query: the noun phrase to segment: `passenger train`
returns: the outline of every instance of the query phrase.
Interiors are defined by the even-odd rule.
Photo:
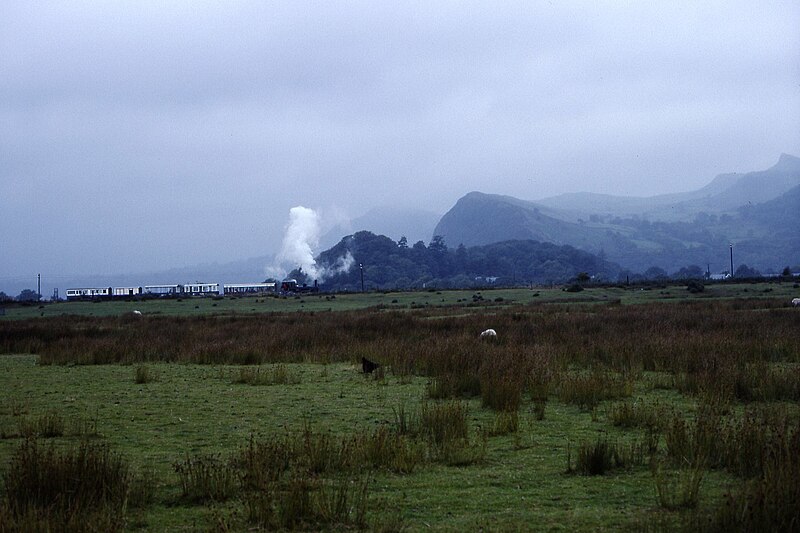
[[[70,288],[66,290],[66,300],[81,300],[114,299],[141,297],[159,298],[170,297],[206,296],[259,294],[277,291],[279,285],[275,282],[236,284],[222,284],[222,292],[219,283],[198,283],[149,285],[134,287],[104,287]]]

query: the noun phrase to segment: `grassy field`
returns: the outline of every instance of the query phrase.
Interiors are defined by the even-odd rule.
[[[624,304],[646,303],[656,301],[679,301],[691,299],[762,298],[783,298],[789,301],[800,293],[795,283],[765,283],[729,283],[706,285],[704,292],[693,294],[688,292],[685,285],[676,284],[660,286],[591,287],[579,292],[565,292],[561,287],[528,289],[456,290],[324,295],[311,295],[280,297],[238,297],[99,302],[65,302],[7,308],[5,317],[0,316],[0,320],[68,315],[95,316],[117,315],[137,310],[147,314],[173,316],[190,316],[214,314],[256,314],[278,312],[355,310],[378,307],[392,309],[413,309],[423,307],[511,306],[516,305],[579,302],[608,302],[617,300]]]
[[[698,298],[679,287],[646,291],[593,289],[577,293],[537,290],[465,292],[379,294],[281,300],[261,299],[58,304],[50,318],[10,316],[0,326],[0,380],[0,471],[3,476],[0,530],[19,528],[161,530],[341,529],[400,530],[698,530],[790,530],[797,527],[800,466],[800,313],[786,305],[791,285],[729,285],[709,287]],[[106,471],[102,486],[120,486],[121,501],[82,486],[84,498],[40,506],[26,480],[44,472],[37,483],[60,491],[77,456],[83,472]],[[365,356],[383,364],[376,374],[361,374],[360,358]],[[99,450],[106,450],[125,464],[116,478]],[[498,342],[478,342],[477,333],[487,326],[499,330]],[[139,319],[123,314],[134,304],[147,313]]]

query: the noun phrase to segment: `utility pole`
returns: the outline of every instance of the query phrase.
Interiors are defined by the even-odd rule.
[[[729,244],[730,248],[730,276],[732,279],[734,275],[733,260],[733,244],[731,243]]]
[[[37,301],[41,301],[41,275],[40,272],[37,276]]]
[[[361,284],[361,291],[363,294],[364,290],[364,281],[363,264],[360,263],[359,266],[360,270]]]

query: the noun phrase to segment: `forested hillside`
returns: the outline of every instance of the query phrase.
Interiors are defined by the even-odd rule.
[[[451,249],[442,237],[435,237],[426,245],[422,240],[410,246],[403,238],[396,242],[387,237],[365,231],[343,238],[336,246],[318,255],[319,265],[335,265],[340,258],[350,253],[354,260],[353,267],[347,272],[338,274],[326,279],[323,285],[326,289],[349,290],[360,290],[362,264],[366,288],[411,288],[434,287],[440,288],[533,283],[564,282],[583,272],[615,279],[620,270],[619,266],[593,254],[571,247],[526,240],[508,241],[467,248],[461,245]],[[302,274],[295,270],[294,277]]]

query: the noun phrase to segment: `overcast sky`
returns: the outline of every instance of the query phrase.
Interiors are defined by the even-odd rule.
[[[302,205],[321,211],[324,225],[343,215],[355,217],[376,206],[392,204],[445,212],[464,194],[475,189],[533,200],[565,192],[590,191],[634,196],[697,189],[721,172],[767,169],[783,151],[800,156],[800,2],[781,2],[597,2],[267,2],[132,1],[44,2],[0,1],[0,283],[17,276],[136,272],[215,261],[222,262],[277,252],[291,206]]]

